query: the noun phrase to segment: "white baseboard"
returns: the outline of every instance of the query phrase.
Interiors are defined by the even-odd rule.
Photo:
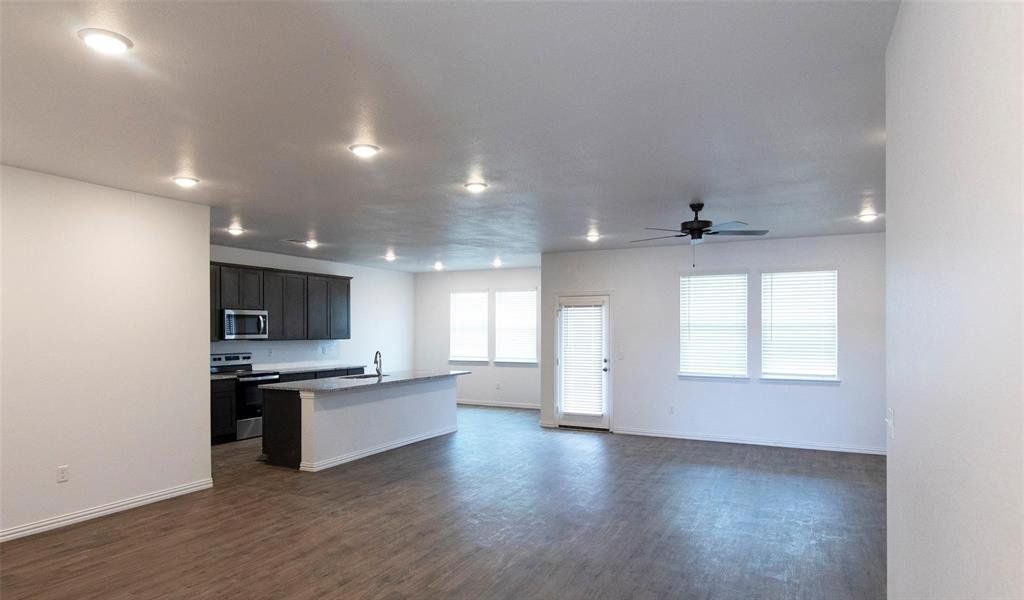
[[[309,472],[316,472],[372,455],[431,438],[456,432],[458,426],[451,426],[383,444],[366,449],[348,453],[338,456],[313,462],[304,461],[300,462],[299,470]]]
[[[486,406],[494,407],[515,408],[538,410],[542,407],[538,404],[509,402],[465,399],[457,399],[457,403],[463,405]]]
[[[639,428],[631,428],[613,427],[613,433],[644,436],[731,443],[829,451],[881,455],[886,455],[886,448],[881,448],[800,442],[759,438],[753,438],[722,436]]]
[[[211,477],[200,480],[156,491],[86,509],[65,514],[22,525],[0,530],[0,542],[6,541],[50,530],[106,515],[123,511],[159,501],[212,487],[213,483]]]

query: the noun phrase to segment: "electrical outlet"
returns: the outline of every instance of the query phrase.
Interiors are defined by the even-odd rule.
[[[673,415],[675,414],[675,409],[674,405],[669,405],[668,408],[668,414]]]
[[[57,467],[57,483],[65,483],[69,481],[70,474],[68,465],[61,465]]]
[[[500,383],[496,383],[495,388],[497,390],[501,390],[501,385]]]
[[[322,355],[326,355],[327,353],[327,346],[325,345],[321,345],[320,350]]]
[[[267,356],[268,358],[272,357],[273,353],[273,349],[272,348],[268,348],[267,351]]]
[[[887,430],[888,436],[890,440],[895,439],[894,412],[890,406],[887,410],[885,421],[887,426]]]

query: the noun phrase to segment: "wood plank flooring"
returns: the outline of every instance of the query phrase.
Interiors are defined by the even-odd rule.
[[[885,597],[885,462],[883,457],[538,428],[536,411],[460,407],[458,432],[317,473],[303,473],[256,463],[254,439],[213,448],[215,488],[0,545],[0,596],[4,599],[210,599],[571,598],[880,599]]]

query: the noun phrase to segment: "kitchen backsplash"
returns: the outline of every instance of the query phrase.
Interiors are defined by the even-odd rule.
[[[354,351],[348,347],[347,340],[297,341],[248,341],[241,340],[213,342],[210,345],[210,353],[227,353],[244,351],[252,354],[254,364],[341,362],[356,365],[365,365],[372,362],[372,356],[356,356]]]

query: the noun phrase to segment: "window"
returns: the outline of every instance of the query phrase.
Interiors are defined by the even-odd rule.
[[[450,298],[450,360],[475,361],[488,361],[488,291],[479,292],[452,292]]]
[[[762,273],[762,375],[767,378],[826,379],[837,379],[837,271],[821,271]]]
[[[747,377],[747,335],[748,331],[747,288],[747,274],[722,274],[724,275],[686,276],[680,278],[680,340],[679,371],[680,375]]]
[[[495,291],[495,362],[514,362],[535,363],[537,359],[537,323],[536,291]]]

